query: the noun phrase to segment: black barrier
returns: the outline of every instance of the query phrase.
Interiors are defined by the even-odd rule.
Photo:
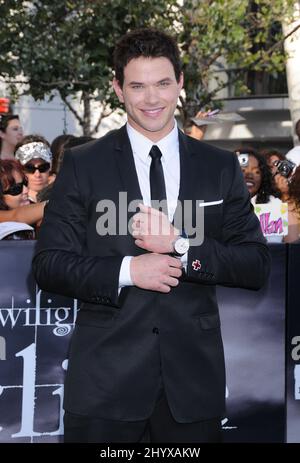
[[[56,442],[60,440],[63,433],[63,426],[62,419],[63,415],[62,406],[64,371],[67,366],[67,354],[70,337],[76,312],[76,301],[39,291],[31,274],[31,264],[34,242],[24,241],[22,242],[0,242],[0,254],[1,258],[0,275],[0,334],[4,341],[6,353],[6,360],[0,361],[0,442]]]
[[[296,443],[300,443],[300,283],[299,279],[300,259],[300,243],[294,243],[289,246],[288,259],[288,280],[287,317],[287,347],[286,351],[287,355],[287,442]]]
[[[285,434],[285,288],[286,262],[286,245],[270,245],[272,260],[271,272],[268,283],[259,291],[253,291],[234,288],[219,287],[217,292],[221,315],[227,375],[227,422],[223,422],[224,438],[226,442],[284,442]]]
[[[39,291],[34,282],[30,269],[34,242],[0,242],[0,349],[0,365],[0,442],[59,442],[62,436],[62,404],[64,371],[67,367],[67,353],[71,332],[75,321],[77,302],[63,297]],[[223,331],[227,369],[227,414],[223,421],[225,442],[283,442],[285,422],[284,381],[284,353],[286,245],[271,245],[273,263],[271,276],[268,285],[259,292],[229,288],[217,288]],[[300,421],[300,409],[294,409],[294,425]],[[300,246],[294,249],[297,256],[300,263]]]

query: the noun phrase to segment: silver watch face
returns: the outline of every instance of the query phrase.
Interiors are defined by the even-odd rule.
[[[174,244],[174,248],[176,252],[177,253],[183,255],[188,251],[189,247],[189,241],[187,238],[181,237],[177,239]]]

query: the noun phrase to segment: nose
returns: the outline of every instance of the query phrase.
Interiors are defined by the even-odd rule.
[[[35,171],[33,175],[38,178],[39,176],[40,178],[41,174],[39,170],[37,169],[35,169]]]
[[[22,194],[28,194],[29,189],[27,188],[29,187],[23,184]]]
[[[242,170],[244,177],[253,177],[253,175],[250,168],[248,167],[244,167]]]
[[[150,86],[146,88],[145,95],[145,102],[148,104],[152,105],[152,106],[158,102],[159,100],[158,92],[155,86]]]

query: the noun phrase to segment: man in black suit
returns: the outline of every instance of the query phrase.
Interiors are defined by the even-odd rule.
[[[178,130],[174,117],[174,113],[183,83],[178,47],[173,39],[164,33],[153,29],[140,29],[127,34],[117,44],[114,57],[115,65],[114,91],[127,110],[128,124],[98,140],[66,152],[62,169],[56,181],[41,230],[33,266],[37,281],[42,289],[82,300],[70,348],[70,358],[65,387],[65,442],[135,442],[149,440],[155,442],[216,442],[221,440],[220,420],[224,412],[225,392],[224,360],[215,284],[257,289],[265,283],[269,269],[269,253],[252,208],[236,156],[188,137]],[[124,215],[130,202],[128,217],[132,225],[132,234],[128,233]],[[141,205],[139,210],[132,205],[134,200]]]

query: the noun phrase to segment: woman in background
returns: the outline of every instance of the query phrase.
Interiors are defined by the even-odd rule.
[[[280,177],[282,184],[281,190],[283,191],[282,196],[282,200],[288,203],[289,211],[289,237],[284,241],[288,242],[292,242],[298,240],[300,236],[300,165],[288,179],[278,174],[278,178]],[[286,189],[284,190],[283,184]]]
[[[15,208],[29,204],[28,195],[28,181],[23,171],[21,165],[17,161],[13,160],[2,160],[0,164],[0,210],[6,210],[15,209]]]
[[[20,222],[33,225],[42,220],[45,206],[45,202],[34,205],[29,205],[28,194],[27,179],[20,164],[14,160],[0,160],[0,222]]]
[[[289,200],[287,196],[275,197],[276,194],[273,181],[275,179],[275,184],[278,189],[277,182],[284,182],[288,189],[288,180],[275,172],[272,177],[271,171],[264,156],[256,152],[255,148],[249,147],[241,147],[234,151],[238,156],[245,182],[251,197],[251,201],[253,205],[260,204],[268,204],[272,205],[277,203],[286,202],[288,203],[288,233],[285,237],[279,236],[267,236],[267,242],[292,242],[298,239],[298,230],[295,226],[295,215],[293,202]]]
[[[265,158],[261,155],[252,147],[238,147],[235,151],[238,157],[244,177],[244,179],[251,197],[251,201],[253,205],[258,204],[263,204],[276,201],[274,194],[272,179],[272,175]]]
[[[22,141],[23,137],[23,131],[19,119],[19,115],[2,115],[0,118],[0,159],[14,159],[14,153],[16,145]]]
[[[21,206],[29,205],[28,194],[28,182],[26,176],[25,176],[19,163],[13,160],[2,160],[0,167],[0,210],[11,210]],[[24,230],[24,226],[17,230],[14,226],[7,235],[5,235],[4,239],[34,239],[34,232],[30,230]]]
[[[20,162],[28,179],[28,186],[29,190],[28,195],[30,203],[35,203],[38,201],[37,194],[45,188],[51,181],[50,174],[51,168],[52,156],[49,143],[45,138],[39,135],[29,135],[24,137],[21,143],[16,146],[15,155],[16,159]]]
[[[270,169],[273,175],[274,175],[277,170],[276,163],[276,161],[281,161],[286,159],[284,154],[283,154],[279,151],[277,149],[269,148],[268,149],[264,149],[259,151],[259,155],[260,153],[265,158]]]

